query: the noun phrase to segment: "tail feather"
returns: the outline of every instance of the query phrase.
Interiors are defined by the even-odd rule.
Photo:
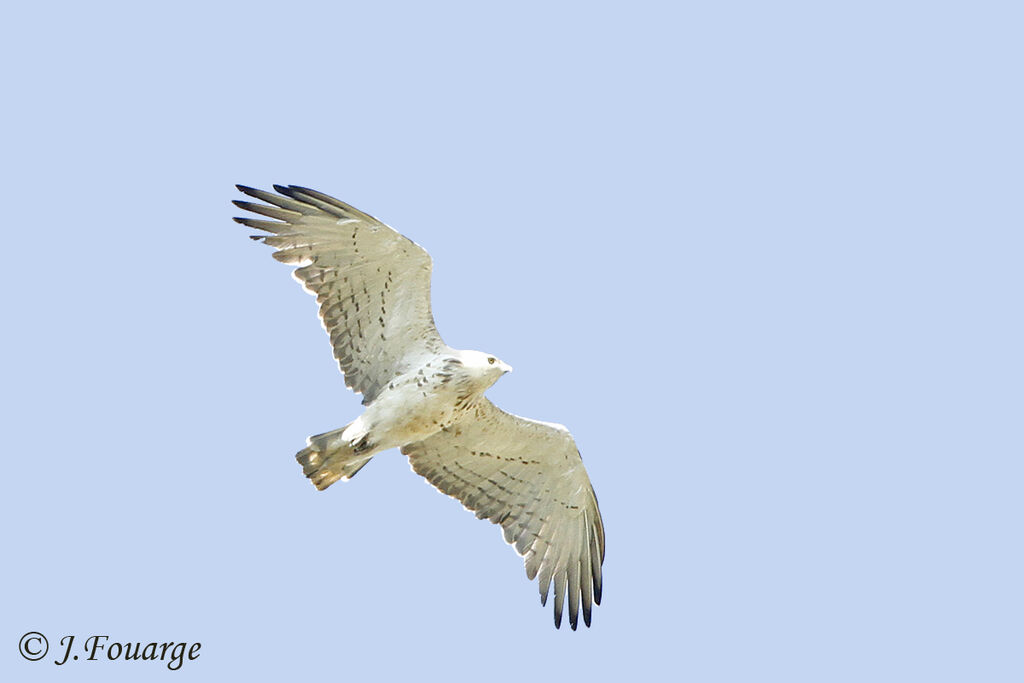
[[[360,442],[354,446],[341,437],[347,426],[342,428],[307,438],[308,446],[297,453],[296,458],[303,468],[303,472],[319,490],[323,490],[340,479],[349,480],[374,456],[365,443]]]

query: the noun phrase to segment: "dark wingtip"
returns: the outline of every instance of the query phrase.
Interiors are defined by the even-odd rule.
[[[255,229],[266,229],[258,224],[262,221],[260,221],[253,219],[237,217],[233,217],[232,220],[247,227]],[[263,240],[268,236],[262,235],[249,235],[250,239],[257,240]]]
[[[554,617],[554,621],[556,629],[560,629],[561,623],[561,616],[562,618],[561,612],[555,610]]]
[[[260,194],[260,190],[244,185],[240,184],[236,184],[235,187],[241,192],[246,195],[256,197]]]
[[[285,196],[292,197],[293,193],[292,189],[290,187],[277,184],[273,184],[273,189],[280,194]]]

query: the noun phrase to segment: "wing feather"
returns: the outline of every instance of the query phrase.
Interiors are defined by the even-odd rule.
[[[590,545],[588,542],[579,560],[579,568],[581,579],[580,584],[582,593],[581,598],[581,602],[583,607],[584,623],[588,628],[591,623],[591,606],[593,602],[593,593],[592,578],[590,574],[591,565],[590,554]],[[587,514],[584,514],[584,527],[588,524]]]
[[[364,403],[370,403],[387,383],[428,355],[435,355],[445,348],[434,323],[430,303],[431,260],[426,251],[380,221],[326,194],[297,186],[273,186],[278,194],[239,185],[238,190],[267,204],[235,200],[238,207],[276,221],[236,217],[238,223],[272,234],[253,237],[278,250],[273,255],[278,261],[299,266],[294,274],[305,289],[316,297],[321,321],[330,337],[334,355],[349,387],[364,395]]]
[[[570,625],[575,630],[581,606],[586,626],[590,625],[592,604],[600,604],[600,582],[604,548],[604,535],[598,504],[574,440],[565,428],[504,413],[484,398],[467,417],[425,440],[404,446],[402,452],[409,456],[412,468],[439,490],[461,501],[466,508],[503,527],[504,538],[523,556],[527,577],[538,581],[542,605],[546,602],[553,582],[554,592],[554,615],[556,626],[560,625],[563,611],[567,605]]]
[[[562,618],[564,598],[566,590],[567,578],[565,572],[559,569],[556,572],[554,579],[554,619],[556,628],[560,628]]]
[[[300,219],[302,214],[295,211],[257,203],[239,200],[234,200],[232,203],[239,208],[284,222]]]
[[[236,188],[245,194],[252,197],[281,208],[308,215],[313,215],[317,214],[319,210],[309,205],[286,196],[275,194],[271,192],[249,187],[242,185],[236,185]]]

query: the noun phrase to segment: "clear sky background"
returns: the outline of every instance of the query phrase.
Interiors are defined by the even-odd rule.
[[[15,4],[5,10],[2,32],[3,330],[2,618],[0,676],[4,680],[363,680],[1024,681],[1023,509],[1024,393],[1021,11],[1014,2],[548,3],[248,3]],[[341,382],[311,300],[232,217],[233,183],[311,185],[377,216],[429,249],[434,259],[434,312],[446,342],[495,353],[517,368],[488,393],[503,408],[571,427],[597,492],[607,529],[604,597],[591,629],[558,631],[501,534],[428,486],[396,451],[379,456],[353,480],[316,493],[292,458],[307,436],[346,424],[362,409]],[[201,641],[201,656],[175,673],[149,662],[52,662],[67,634],[123,641]],[[29,630],[49,636],[52,655],[34,664],[17,655],[18,638]]]

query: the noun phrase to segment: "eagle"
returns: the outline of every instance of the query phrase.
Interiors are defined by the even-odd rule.
[[[274,259],[297,267],[293,275],[318,302],[319,316],[348,387],[363,396],[364,412],[344,427],[310,437],[295,458],[318,491],[354,476],[375,454],[396,447],[409,458],[412,469],[440,491],[460,501],[469,511],[502,527],[504,539],[523,557],[528,579],[538,578],[542,606],[553,591],[554,623],[560,629],[565,601],[572,630],[576,630],[581,606],[585,625],[590,626],[592,606],[601,602],[605,534],[597,500],[574,439],[563,425],[528,419],[502,411],[483,395],[511,367],[495,356],[478,351],[453,349],[443,342],[432,317],[430,294],[432,259],[422,247],[375,218],[331,196],[304,187],[273,185],[275,193],[237,184],[239,191],[264,203],[234,200],[235,206],[264,218],[235,217],[236,222],[265,233],[250,237],[276,249]]]

